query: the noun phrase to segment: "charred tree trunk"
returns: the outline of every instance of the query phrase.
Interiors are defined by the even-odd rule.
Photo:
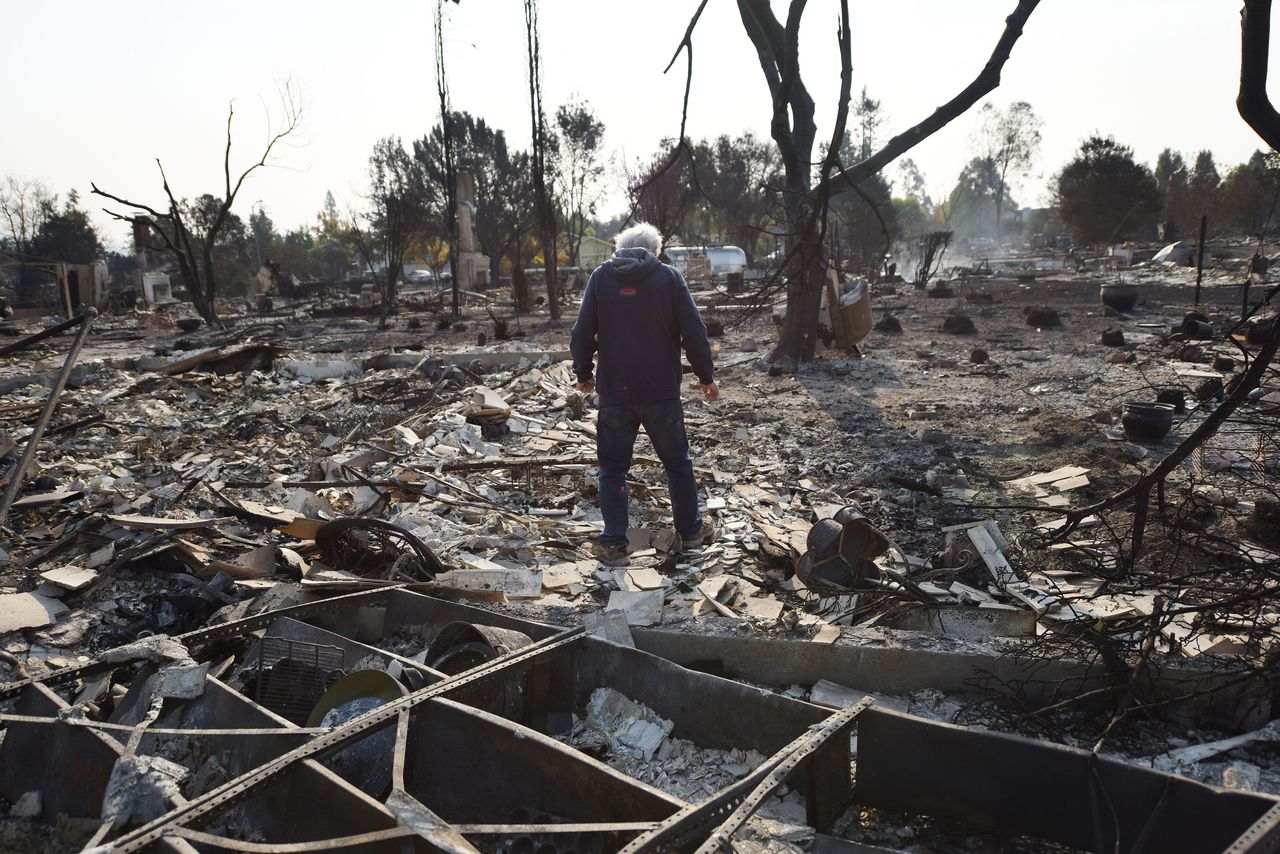
[[[778,341],[768,360],[792,369],[800,362],[812,360],[815,355],[823,284],[826,264],[822,245],[823,238],[817,222],[802,205],[800,211],[788,214],[788,222],[791,227],[791,247],[784,271],[787,277],[787,311]]]
[[[443,42],[443,0],[437,0],[434,21],[437,93],[440,107],[444,161],[444,211],[449,251],[449,266],[451,278],[452,314],[455,319],[461,316],[460,286],[457,259],[459,243],[459,234],[456,205],[456,187],[457,173],[454,148],[454,141]]]
[[[547,150],[546,118],[542,102],[537,0],[525,0],[524,5],[528,55],[529,88],[532,134],[532,148],[531,161],[544,262],[548,309],[552,319],[560,319],[560,312],[557,268],[557,230],[556,215],[548,187],[546,154]]]
[[[115,219],[132,223],[143,220],[177,262],[186,282],[194,306],[210,326],[221,325],[216,309],[217,279],[212,260],[213,249],[244,181],[255,171],[267,165],[279,143],[298,129],[302,116],[300,93],[290,84],[286,84],[281,92],[282,122],[269,137],[258,160],[252,163],[234,179],[231,165],[233,106],[228,109],[223,163],[224,193],[213,219],[196,234],[192,233],[183,212],[183,205],[170,187],[161,160],[156,159],[169,207],[164,213],[144,204],[134,202],[101,190],[91,183],[92,193],[141,212],[128,215],[106,210]]]

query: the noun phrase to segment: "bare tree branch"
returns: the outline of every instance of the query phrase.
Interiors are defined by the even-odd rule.
[[[1273,150],[1280,150],[1280,116],[1271,103],[1266,90],[1269,56],[1271,0],[1244,0],[1241,12],[1241,28],[1242,32],[1240,84],[1237,102],[1238,112],[1245,121]]]
[[[1002,70],[1009,58],[1013,47],[1021,36],[1027,20],[1041,0],[1019,0],[1017,7],[1006,19],[1006,26],[985,66],[969,85],[949,101],[935,110],[931,115],[907,130],[891,138],[881,149],[848,169],[848,176],[855,184],[877,173],[892,161],[936,132],[969,109],[980,99],[999,86]]]

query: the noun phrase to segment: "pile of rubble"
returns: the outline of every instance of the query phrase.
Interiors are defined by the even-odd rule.
[[[195,699],[208,677],[251,691],[244,660],[202,658],[148,637],[198,632],[329,597],[402,589],[572,627],[623,645],[657,643],[646,631],[796,643],[834,676],[789,677],[782,666],[725,673],[778,695],[835,710],[867,700],[868,679],[834,672],[852,649],[902,645],[943,655],[974,649],[988,661],[1012,662],[1037,643],[1036,654],[1101,678],[1072,656],[1074,639],[1087,630],[1120,632],[1161,619],[1164,590],[1113,583],[1126,551],[1103,517],[1076,513],[1122,482],[1108,463],[1134,464],[1174,446],[1177,436],[1139,443],[1093,401],[1098,383],[1070,375],[1086,361],[1117,376],[1169,374],[1181,383],[1217,380],[1216,391],[1187,395],[1183,435],[1209,414],[1230,373],[1203,367],[1226,352],[1169,335],[1167,318],[1123,323],[1122,362],[1075,353],[1041,372],[1044,329],[991,332],[998,305],[987,289],[974,333],[988,336],[980,358],[956,356],[935,340],[878,358],[840,359],[777,378],[754,373],[759,346],[744,335],[717,345],[721,373],[749,404],[729,410],[698,402],[686,406],[704,507],[720,535],[698,551],[677,551],[663,469],[642,440],[631,475],[630,565],[600,566],[588,548],[603,526],[595,498],[594,402],[577,393],[566,355],[547,340],[464,347],[457,331],[424,341],[352,321],[283,325],[155,338],[150,327],[98,324],[60,387],[61,348],[53,344],[0,362],[0,486],[15,493],[4,524],[14,535],[0,546],[0,682],[14,683],[108,660],[150,663],[146,678],[82,679],[59,696],[91,718],[146,688],[143,706]],[[680,801],[695,802],[731,788],[761,769],[767,754],[752,747],[708,748],[672,733],[672,720],[618,691],[600,688],[559,738],[576,750]],[[1221,660],[1257,661],[1256,628],[1188,615],[1174,615],[1151,646],[1163,668],[1202,663],[1207,682]],[[1272,474],[1238,433],[1196,455],[1195,501],[1249,515],[1257,505],[1229,476]],[[983,448],[955,422],[985,404],[986,390],[1019,370],[1031,376],[1019,396],[992,402],[988,440],[1016,445],[1015,430],[1064,438],[1039,455],[1017,448],[1020,466],[1001,477],[976,460]],[[931,686],[902,684],[872,691],[882,705],[936,720],[957,718],[963,704]],[[1228,776],[1270,791],[1280,779],[1265,768],[1255,777],[1235,754],[1218,766],[1182,755],[1152,764],[1220,783]],[[760,812],[780,838],[813,839],[796,791],[781,786]],[[454,673],[429,656],[430,638],[408,629],[377,644],[397,661]],[[907,328],[945,309],[942,296],[900,294]],[[1227,714],[1234,726],[1259,726],[1270,717],[1270,698],[1246,691],[1252,708]],[[951,403],[900,381],[909,371],[934,384],[970,382]],[[1077,394],[1094,412],[1067,420],[1047,401]],[[1276,557],[1252,538],[1241,537],[1240,552],[1265,563]],[[823,452],[816,438],[826,430],[857,453]],[[27,470],[21,460],[34,432],[41,450]],[[41,812],[22,792],[10,815]],[[945,686],[956,691],[981,667],[976,663]],[[496,656],[515,650],[489,637]],[[691,643],[687,666],[704,664]]]

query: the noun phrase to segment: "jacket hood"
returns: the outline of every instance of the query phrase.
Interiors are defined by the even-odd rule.
[[[629,282],[634,282],[643,279],[662,266],[658,258],[646,248],[629,248],[615,251],[612,257],[605,262],[604,266],[610,269],[619,279]]]

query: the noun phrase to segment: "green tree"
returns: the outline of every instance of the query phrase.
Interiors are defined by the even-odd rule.
[[[589,104],[583,100],[575,100],[559,107],[555,115],[557,158],[555,178],[559,200],[563,207],[570,265],[576,266],[587,218],[594,215],[601,196],[600,182],[605,170],[604,149],[604,125]]]
[[[984,158],[991,161],[994,174],[995,238],[1000,239],[1010,179],[1028,173],[1039,150],[1042,122],[1027,101],[1016,101],[1003,111],[987,102],[981,109],[980,149]]]
[[[722,135],[712,140],[703,140],[694,146],[692,169],[703,194],[700,213],[703,221],[704,240],[733,244],[743,249],[749,264],[754,265],[759,243],[766,227],[776,222],[780,213],[777,187],[781,179],[781,164],[774,146],[749,131],[734,137]]]
[[[1197,155],[1190,177],[1188,187],[1193,202],[1196,206],[1200,215],[1208,215],[1212,218],[1219,201],[1220,192],[1222,181],[1211,151],[1202,149]]]
[[[864,84],[859,97],[855,101],[853,109],[858,132],[858,147],[855,156],[844,161],[850,163],[866,159],[874,150],[878,131],[883,119],[881,112],[881,101],[869,98],[868,89]]]
[[[933,203],[927,191],[925,178],[912,158],[903,158],[898,165],[898,183],[901,189],[900,195],[905,198],[914,199],[923,211],[927,213],[933,208]]]
[[[1192,200],[1188,188],[1189,178],[1184,159],[1180,153],[1166,147],[1158,156],[1154,175],[1161,200],[1161,219],[1167,224],[1172,223],[1175,229],[1184,229],[1190,226],[1192,216],[1190,204]]]
[[[78,195],[73,190],[60,210],[55,210],[52,201],[30,245],[30,250],[33,255],[74,264],[81,264],[94,262],[103,256],[103,248],[96,230],[91,223],[86,212],[80,207]]]
[[[386,328],[388,318],[394,306],[396,282],[402,277],[405,258],[412,243],[421,239],[426,228],[429,210],[427,181],[421,163],[408,153],[398,137],[390,136],[376,142],[369,160],[369,195],[371,210],[369,215],[375,250],[362,240],[361,251],[366,261],[374,270],[381,297],[380,328]]]
[[[963,235],[974,236],[988,236],[998,234],[997,224],[1001,202],[1001,181],[998,164],[990,157],[981,156],[972,158],[962,171],[947,201],[947,222],[952,229]],[[1015,204],[1004,190],[1004,203]]]
[[[521,312],[532,311],[532,299],[521,276],[514,274],[532,254],[524,252],[524,238],[535,230],[536,215],[528,154],[510,151],[503,130],[492,128],[482,119],[464,112],[450,114],[453,154],[456,167],[472,174],[475,191],[475,224],[481,251],[489,257],[492,275],[499,275],[504,258],[511,262],[516,301]],[[443,126],[438,123],[426,136],[414,142],[414,155],[426,171],[429,192],[428,205],[431,211],[428,231],[431,236],[446,240],[443,205],[447,204],[442,189],[446,178]]]
[[[329,282],[336,282],[345,278],[351,263],[358,251],[354,228],[340,215],[336,201],[331,191],[327,190],[321,210],[317,213],[313,245],[308,249],[313,271],[322,279]]]
[[[261,204],[251,211],[249,222],[249,230],[253,243],[255,255],[255,261],[260,264],[264,263],[268,260],[278,260],[277,256],[281,237],[277,232],[274,223]]]
[[[1074,158],[1066,164],[1056,177],[1056,202],[1063,220],[1078,242],[1092,244],[1131,238],[1159,214],[1160,197],[1155,178],[1149,170],[1134,160],[1132,149],[1119,143],[1113,138],[1094,135],[1084,141]]]
[[[1248,161],[1231,169],[1222,185],[1220,196],[1219,213],[1225,229],[1250,236],[1274,232],[1277,227],[1276,207],[1280,194],[1280,156],[1273,152],[1265,155],[1260,151],[1255,151]]]
[[[885,255],[898,235],[897,211],[892,202],[890,185],[881,174],[875,174],[855,185],[840,177],[834,179],[838,192],[830,200],[826,243],[833,263],[839,269],[850,268],[874,280],[879,274]],[[857,151],[848,133],[842,140],[840,159],[842,163],[863,159],[859,153],[873,144],[874,128],[879,119],[867,125],[864,113],[878,113],[879,102],[869,101],[865,88],[858,104],[861,136]]]

